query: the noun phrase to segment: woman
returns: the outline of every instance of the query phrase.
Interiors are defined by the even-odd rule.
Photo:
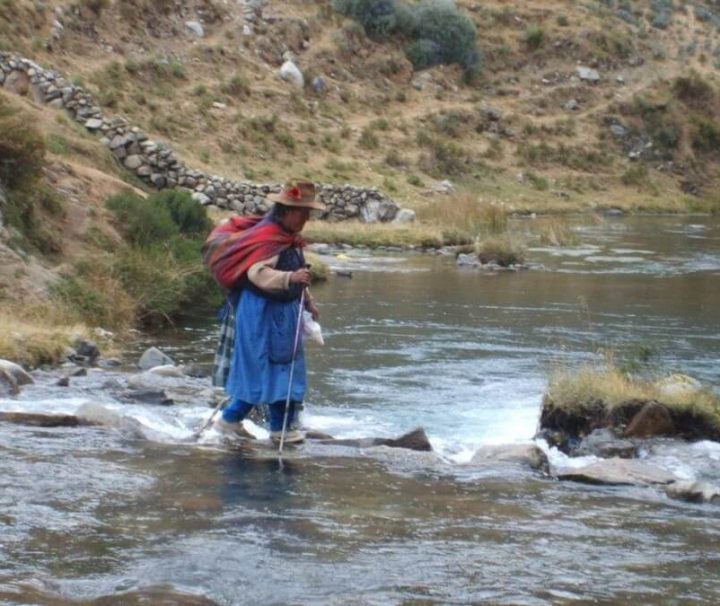
[[[243,234],[243,263],[236,264],[237,285],[229,298],[234,312],[234,338],[225,390],[231,401],[216,423],[217,430],[243,437],[252,437],[243,428],[242,421],[256,404],[269,404],[271,440],[281,441],[286,403],[289,394],[290,405],[287,416],[287,428],[292,428],[298,405],[304,400],[306,389],[306,371],[302,338],[294,349],[301,298],[315,320],[320,315],[308,288],[312,279],[302,251],[306,243],[299,236],[312,210],[324,210],[325,206],[316,199],[314,183],[303,181],[285,183],[280,192],[267,197],[274,205],[270,212],[260,220],[245,219],[251,225]],[[304,433],[291,429],[285,433],[285,443],[304,441]],[[290,373],[293,357],[295,361],[291,380]]]

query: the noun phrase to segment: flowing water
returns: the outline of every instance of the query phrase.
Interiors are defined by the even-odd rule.
[[[309,444],[289,452],[281,465],[271,449],[251,452],[224,447],[213,430],[195,444],[187,440],[209,413],[206,402],[165,407],[121,403],[112,387],[127,381],[127,373],[95,370],[60,389],[55,372],[42,373],[16,398],[0,400],[1,410],[71,412],[89,406],[140,421],[136,426],[53,428],[0,424],[0,604],[418,604],[720,604],[720,507],[671,500],[654,487],[599,487],[563,482],[518,467],[469,465],[473,453],[481,445],[531,442],[535,432],[543,392],[552,369],[596,362],[602,349],[624,358],[636,351],[653,352],[651,362],[659,369],[688,373],[716,389],[720,388],[720,222],[706,218],[646,217],[577,225],[580,246],[561,248],[531,246],[527,271],[491,273],[456,268],[450,256],[347,250],[327,258],[333,267],[354,272],[351,279],[338,277],[313,289],[321,305],[325,347],[308,346],[311,387],[304,416],[306,424],[339,437],[396,436],[419,425],[426,429],[436,454],[387,449],[362,450]],[[720,443],[657,442],[644,457],[680,477],[720,483]],[[170,334],[157,335],[153,342],[181,362],[208,362],[214,343],[213,320],[206,314]],[[580,464],[543,445],[555,469]]]

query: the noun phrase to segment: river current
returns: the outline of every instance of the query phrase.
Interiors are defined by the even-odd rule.
[[[36,372],[36,382],[17,397],[0,400],[0,410],[73,413],[85,406],[140,424],[56,429],[0,424],[0,604],[530,604],[716,604],[720,602],[720,507],[674,501],[654,487],[603,487],[561,482],[532,471],[507,466],[479,467],[468,464],[474,452],[483,445],[532,442],[548,377],[554,370],[596,363],[611,351],[619,360],[644,350],[658,372],[684,372],[720,390],[720,222],[706,217],[641,217],[577,223],[578,246],[552,247],[530,243],[528,270],[495,273],[456,267],[452,256],[336,249],[324,259],[351,278],[336,277],[312,289],[321,306],[324,347],[307,344],[310,390],[303,415],[306,425],[338,437],[397,436],[420,425],[426,429],[434,454],[383,448],[361,450],[310,444],[290,451],[281,464],[271,449],[249,452],[225,447],[212,429],[196,441],[188,439],[210,413],[206,402],[163,407],[122,402],[113,387],[127,380],[129,370],[96,369],[61,389],[53,372]],[[643,457],[680,477],[720,483],[720,443],[656,443]],[[134,363],[141,346],[156,345],[180,363],[209,363],[215,339],[212,312],[207,309],[178,329],[142,342],[126,361]],[[588,462],[570,459],[543,444],[555,469]]]

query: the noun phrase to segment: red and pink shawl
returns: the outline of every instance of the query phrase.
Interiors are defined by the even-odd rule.
[[[304,247],[307,243],[299,236],[288,233],[278,224],[266,217],[258,216],[245,217],[233,216],[230,220],[219,225],[210,233],[203,246],[203,259],[218,283],[227,290],[235,288],[246,275],[250,267],[256,263],[271,258],[292,247]]]

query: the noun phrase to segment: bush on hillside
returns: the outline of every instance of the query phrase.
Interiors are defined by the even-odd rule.
[[[166,241],[179,234],[179,229],[172,216],[168,207],[158,203],[158,199],[153,196],[144,199],[138,195],[131,192],[124,192],[108,199],[106,205],[115,215],[118,220],[118,225],[126,240],[132,244],[139,246],[148,246],[158,242]]]
[[[115,215],[128,246],[121,248],[111,261],[111,274],[134,302],[136,319],[144,324],[156,324],[165,322],[180,314],[188,304],[202,300],[219,298],[219,290],[202,262],[201,247],[212,226],[204,208],[192,199],[189,193],[175,190],[165,190],[144,199],[133,193],[123,193],[108,199],[107,206]]]
[[[395,0],[334,0],[334,6],[335,10],[358,21],[364,28],[368,36],[377,39],[383,39],[393,34],[397,27],[397,13]]]
[[[677,98],[690,107],[704,108],[714,100],[715,96],[715,92],[711,84],[706,81],[696,72],[692,72],[687,76],[677,77],[673,83],[673,92]]]
[[[29,186],[40,177],[45,157],[45,141],[41,133],[27,115],[13,108],[5,98],[0,96],[0,156],[0,181],[9,189],[22,189]]]
[[[174,223],[182,234],[204,237],[212,229],[213,225],[206,212],[205,208],[192,199],[190,192],[177,190],[165,190],[150,196],[151,203],[158,206],[167,208]]]
[[[458,10],[452,2],[432,2],[428,0],[417,7],[417,21],[411,33],[412,37],[417,41],[424,41],[432,43],[439,49],[439,59],[436,63],[456,63],[463,67],[467,73],[477,71],[480,66],[480,54],[475,45],[476,29],[472,21]],[[430,45],[425,44],[425,49],[430,49]]]
[[[467,76],[477,74],[480,68],[481,56],[475,44],[476,30],[474,23],[465,15],[459,11],[451,0],[425,0],[418,5],[405,4],[395,0],[334,0],[335,10],[354,19],[361,24],[369,37],[380,40],[399,34],[407,41],[406,54],[417,70],[435,65],[456,63],[463,67]]]

